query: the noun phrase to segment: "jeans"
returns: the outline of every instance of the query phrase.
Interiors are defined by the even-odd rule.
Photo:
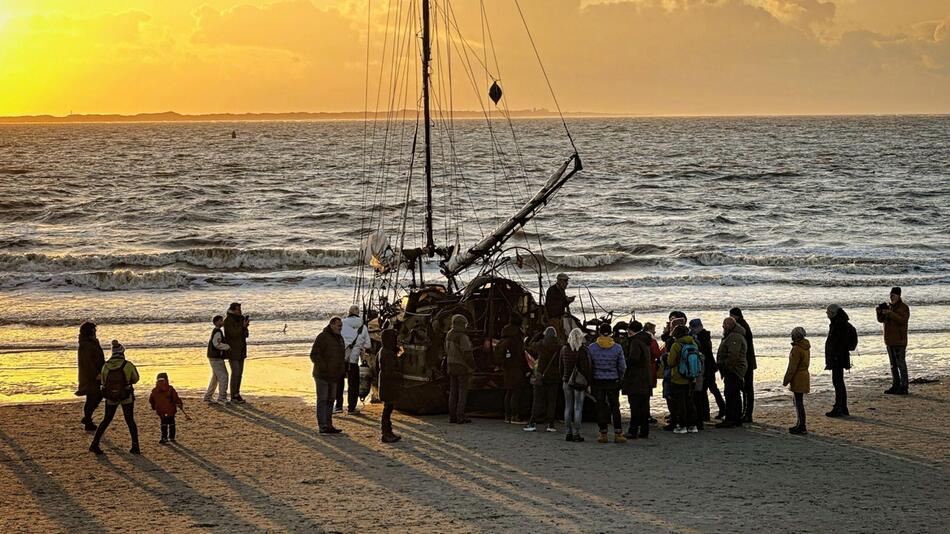
[[[522,394],[522,386],[520,385],[513,388],[507,388],[505,394],[504,401],[505,419],[514,421],[520,419],[520,401]]]
[[[347,404],[347,409],[352,412],[357,408],[357,404],[359,395],[359,364],[345,363],[345,375],[339,379],[337,384],[336,403],[336,407],[339,411],[343,409],[344,393],[344,381],[345,381]]]
[[[647,394],[636,394],[627,396],[631,414],[630,423],[628,433],[632,435],[644,438],[648,437],[649,433],[649,399],[651,397]]]
[[[172,441],[176,441],[176,430],[175,415],[169,416],[160,416],[161,422],[160,424],[161,428],[161,440],[169,439]]]
[[[794,394],[794,405],[796,410],[797,420],[797,424],[796,426],[803,429],[806,428],[806,415],[804,405],[804,394],[796,392]]]
[[[732,372],[723,371],[724,393],[726,409],[725,420],[737,423],[741,423],[742,415],[742,406],[740,390],[741,390],[741,378]]]
[[[315,382],[317,399],[316,408],[316,415],[319,431],[325,431],[333,428],[332,419],[332,413],[333,403],[336,396],[337,380],[329,381],[318,378],[314,378]]]
[[[676,407],[671,423],[677,426],[687,427],[696,425],[697,421],[693,390],[693,384],[679,384],[673,383],[671,386],[674,403]]]
[[[82,422],[85,423],[92,423],[92,415],[103,399],[98,384],[93,393],[87,394],[84,404],[83,411],[84,416]]]
[[[540,386],[533,386],[533,395],[532,416],[529,424],[544,423],[546,421],[548,426],[554,426],[556,419],[556,411],[557,395],[558,389],[557,384],[542,383]]]
[[[835,391],[835,403],[834,407],[843,412],[847,412],[847,392],[844,380],[844,369],[839,367],[832,369],[832,381]]]
[[[134,420],[134,401],[126,404],[114,404],[106,403],[104,416],[102,421],[99,425],[94,437],[92,445],[98,447],[103,435],[113,419],[117,410],[121,406],[125,421],[128,427],[133,448],[138,446],[138,437],[137,426]]]
[[[585,391],[579,390],[569,386],[567,382],[562,382],[565,404],[564,420],[567,434],[580,435],[583,416],[583,408],[586,395]]]
[[[743,421],[747,422],[751,422],[752,420],[754,405],[754,369],[749,368],[746,373],[742,388],[743,406]]]
[[[241,397],[240,392],[245,360],[241,359],[240,360],[232,359],[227,361],[229,361],[231,369],[230,383],[231,397],[232,399]]]
[[[381,428],[383,435],[388,435],[393,433],[392,427],[391,416],[394,410],[394,401],[384,401],[384,407],[382,412],[381,421]]]
[[[449,414],[450,422],[457,422],[465,419],[465,411],[467,404],[468,389],[469,389],[470,374],[458,375],[449,374],[450,384],[449,407]]]
[[[908,389],[908,374],[906,362],[906,346],[896,346],[888,345],[887,350],[890,362],[892,377],[892,384],[894,388]]]
[[[594,380],[592,387],[597,403],[598,426],[601,433],[606,433],[608,428],[608,423],[612,422],[615,433],[622,433],[622,423],[619,402],[619,386],[615,380]]]
[[[224,359],[209,358],[209,363],[212,370],[212,375],[208,387],[203,399],[210,401],[215,390],[218,390],[217,400],[223,402],[227,400],[227,394],[229,382],[229,373]]]

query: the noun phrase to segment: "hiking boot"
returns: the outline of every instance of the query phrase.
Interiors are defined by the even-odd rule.
[[[89,451],[94,453],[97,455],[103,455],[104,453],[101,448],[97,445],[93,444],[89,446]]]
[[[527,424],[524,428],[523,426],[523,431],[528,432],[535,432],[536,428],[535,424],[531,423]]]
[[[608,437],[606,432],[600,432],[597,441],[599,443],[607,443],[609,442]]]
[[[894,394],[898,394],[900,388],[896,386],[892,386],[892,387],[888,389],[883,392],[885,394],[889,394],[893,395]]]
[[[899,389],[894,393],[897,395],[904,396],[909,395],[909,391],[908,388],[904,387]]]
[[[698,433],[699,431],[697,427],[695,426],[690,426],[687,428],[687,432],[690,433]]]
[[[343,432],[342,430],[331,426],[328,430],[328,433],[333,434],[339,434]]]
[[[685,434],[689,431],[687,429],[681,426],[676,426],[673,431],[674,434]]]
[[[620,432],[615,432],[614,435],[614,443],[625,443],[627,442],[627,438]]]
[[[807,434],[807,431],[805,427],[800,426],[796,426],[788,429],[790,434],[799,435],[803,435]]]
[[[734,428],[740,425],[733,421],[727,420],[723,420],[725,421],[720,422],[715,425],[715,428],[724,429]]]
[[[399,441],[400,441],[400,437],[393,434],[383,434],[381,438],[381,442],[384,443],[395,443]]]
[[[142,453],[141,452],[138,444],[137,443],[132,445],[129,451],[132,454],[138,455]]]
[[[836,407],[830,411],[825,414],[828,417],[832,418],[836,418],[841,417],[845,415],[843,411]]]
[[[574,440],[574,435],[571,433],[567,433],[566,436],[565,441],[569,442],[573,442]]]
[[[247,402],[239,395],[237,396],[232,396],[231,401],[231,403],[238,404],[244,404]]]
[[[581,435],[577,434],[576,433],[573,437],[572,441],[575,442],[581,442],[585,441],[583,437]]]
[[[546,429],[546,432],[557,432],[557,431],[554,425],[548,425]]]

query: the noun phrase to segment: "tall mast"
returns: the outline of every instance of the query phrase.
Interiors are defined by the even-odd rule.
[[[434,256],[435,248],[433,233],[433,215],[431,161],[431,148],[430,143],[431,131],[429,85],[430,76],[429,67],[431,56],[430,29],[430,17],[429,0],[422,0],[423,41],[422,62],[422,81],[423,85],[424,125],[425,172],[426,186],[426,216],[425,220],[426,230],[426,247],[429,257]]]

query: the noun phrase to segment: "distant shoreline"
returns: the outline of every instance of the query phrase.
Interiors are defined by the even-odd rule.
[[[0,124],[64,124],[87,123],[195,123],[218,122],[312,122],[335,121],[361,121],[365,119],[385,119],[389,116],[399,119],[415,120],[416,110],[399,110],[394,112],[309,112],[183,114],[175,112],[125,114],[72,114],[64,116],[45,115],[0,116]],[[792,118],[815,117],[950,117],[949,113],[815,114],[788,114],[784,115],[752,114],[739,115],[733,114],[690,115],[686,114],[653,114],[649,115],[637,114],[582,112],[565,112],[563,116],[571,118],[764,118],[783,117]],[[509,111],[511,119],[559,119],[558,112],[543,109]],[[455,111],[452,117],[459,120],[483,119],[486,114],[480,111]],[[497,111],[492,113],[493,119],[504,119],[503,115]]]

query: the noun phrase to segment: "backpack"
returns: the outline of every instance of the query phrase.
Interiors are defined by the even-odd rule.
[[[107,400],[115,402],[119,402],[126,399],[131,392],[131,386],[128,382],[124,369],[128,362],[124,361],[119,368],[109,370],[103,383],[102,390],[103,397]]]
[[[858,342],[858,336],[857,332],[855,328],[851,323],[847,323],[847,334],[848,350],[853,351],[857,348]]]
[[[704,358],[697,345],[689,343],[683,343],[681,347],[680,356],[678,366],[678,371],[680,375],[686,378],[694,379],[703,375],[703,367],[702,363]]]

